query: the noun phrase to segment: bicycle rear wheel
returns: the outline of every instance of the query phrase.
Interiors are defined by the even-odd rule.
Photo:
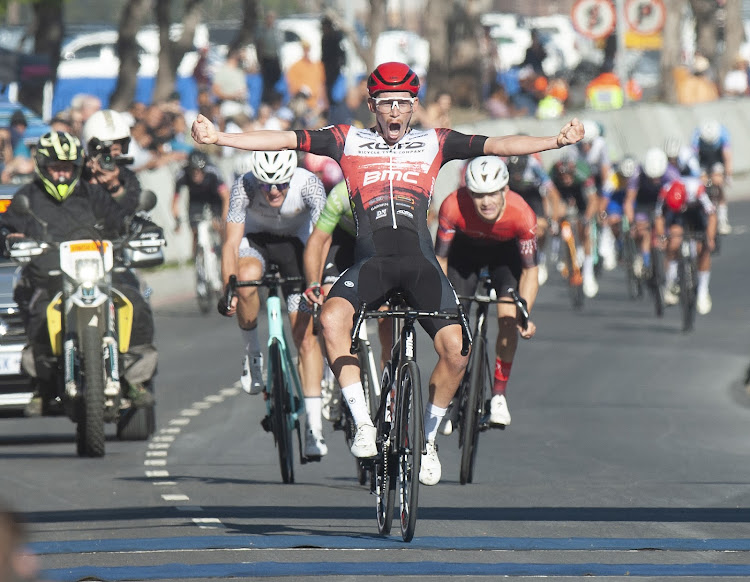
[[[269,374],[271,378],[272,394],[272,427],[277,449],[283,483],[294,483],[293,453],[293,427],[289,420],[289,415],[291,411],[291,405],[282,367],[282,358],[281,349],[278,341],[274,338],[269,348]]]
[[[651,255],[652,278],[651,282],[652,290],[654,297],[656,317],[662,317],[664,313],[664,288],[666,277],[665,273],[664,256],[663,251],[657,248],[652,248]]]
[[[623,249],[623,256],[627,282],[628,292],[628,296],[632,299],[640,298],[643,294],[642,279],[635,274],[634,263],[637,251],[634,240],[629,233],[624,234]]]
[[[391,432],[392,420],[390,413],[390,402],[385,402],[391,390],[391,374],[389,365],[385,366],[383,373],[381,385],[383,390],[381,398],[385,403],[376,420],[377,433],[382,455],[376,460],[373,477],[375,484],[377,519],[379,534],[386,535],[390,533],[395,504],[395,499],[397,468],[392,446],[393,440]]]
[[[207,314],[210,310],[212,294],[212,286],[206,270],[206,259],[204,249],[199,246],[196,250],[195,261],[196,295],[199,308],[203,314]]]
[[[680,289],[679,297],[682,317],[682,332],[689,332],[693,330],[696,313],[696,304],[695,281],[692,262],[689,258],[680,257],[678,264],[678,277]]]
[[[410,361],[405,364],[402,375],[399,403],[398,422],[396,427],[398,443],[400,494],[400,512],[401,532],[403,540],[408,542],[413,538],[417,519],[419,487],[419,477],[424,439],[423,417],[420,374],[416,362]]]
[[[561,256],[567,270],[568,278],[569,294],[572,306],[576,310],[582,309],[583,305],[584,297],[582,285],[583,281],[581,274],[580,269],[576,263],[577,260],[575,246],[575,239],[566,240],[564,239],[561,245]]]
[[[477,336],[474,341],[471,360],[461,388],[466,391],[463,401],[462,419],[460,433],[461,460],[460,471],[460,483],[464,485],[473,481],[473,472],[478,444],[479,426],[485,382],[485,337]]]

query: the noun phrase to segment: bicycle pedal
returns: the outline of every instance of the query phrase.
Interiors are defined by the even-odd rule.
[[[272,420],[270,416],[265,416],[261,421],[260,423],[265,432],[272,432]]]

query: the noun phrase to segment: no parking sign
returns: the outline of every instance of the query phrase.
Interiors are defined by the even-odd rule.
[[[614,31],[616,22],[616,13],[614,3],[610,0],[577,0],[573,6],[571,12],[571,17],[573,25],[581,34],[595,40],[601,39],[607,37]]]
[[[666,9],[663,0],[626,0],[625,7],[625,17],[629,26],[633,32],[643,35],[648,35],[660,32],[663,28],[666,16]]]

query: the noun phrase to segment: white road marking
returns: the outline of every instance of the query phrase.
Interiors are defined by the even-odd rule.
[[[194,409],[185,409],[180,412],[180,416],[193,417],[198,416],[201,412],[200,410]]]
[[[152,478],[164,478],[169,477],[169,472],[166,470],[147,470],[145,473],[147,477]]]
[[[166,466],[167,461],[164,459],[148,459],[144,461],[144,465],[149,466]]]
[[[189,424],[190,420],[189,418],[178,418],[170,420],[169,425],[175,426],[180,426]]]
[[[199,528],[204,529],[224,528],[226,526],[217,518],[193,518],[192,520]]]
[[[156,481],[152,483],[155,486],[176,486],[178,482],[174,481]]]
[[[165,457],[168,455],[168,451],[156,450],[150,450],[146,452],[146,456],[149,457]]]
[[[182,494],[165,494],[161,495],[162,499],[166,501],[188,501],[189,499],[190,498],[186,495]]]

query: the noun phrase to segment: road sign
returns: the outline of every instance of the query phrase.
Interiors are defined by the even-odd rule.
[[[660,32],[663,28],[666,16],[666,9],[663,0],[626,0],[625,5],[625,17],[629,26],[632,31],[641,35],[649,35]]]
[[[616,18],[615,6],[611,0],[577,0],[573,6],[571,12],[571,17],[573,25],[581,34],[595,40],[604,38],[610,35],[615,30]]]

